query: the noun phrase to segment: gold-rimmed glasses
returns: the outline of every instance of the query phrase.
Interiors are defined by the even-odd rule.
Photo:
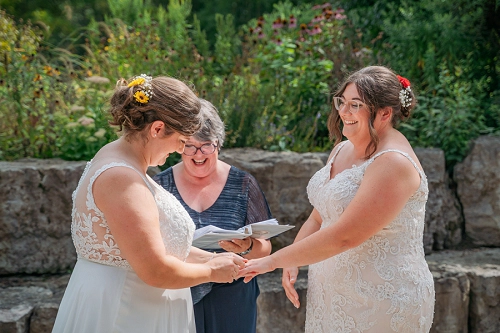
[[[344,98],[340,97],[335,97],[334,96],[333,101],[334,106],[337,111],[341,111],[345,106],[348,106],[347,110],[351,113],[353,114],[358,112],[365,104],[360,101],[356,100],[345,100]]]

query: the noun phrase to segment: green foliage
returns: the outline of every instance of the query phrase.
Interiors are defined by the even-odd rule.
[[[62,157],[68,159],[90,159],[103,144],[116,138],[116,133],[108,124],[105,112],[114,81],[143,73],[172,76],[188,82],[200,96],[210,101],[218,108],[227,128],[226,148],[250,146],[272,150],[314,151],[330,149],[326,124],[330,109],[330,94],[347,73],[368,64],[386,64],[410,80],[419,102],[412,119],[400,127],[414,146],[443,148],[449,167],[465,156],[470,140],[482,134],[500,134],[500,27],[498,19],[498,0],[474,0],[470,1],[358,0],[342,3],[346,12],[337,4],[304,5],[310,1],[214,1],[213,8],[197,0],[169,0],[165,8],[156,0],[109,0],[84,28],[76,29],[53,43],[55,30],[63,31],[57,20],[68,20],[70,26],[75,24],[75,17],[88,10],[85,2],[76,0],[71,3],[47,4],[24,16],[43,20],[36,29],[29,23],[17,24],[2,11],[0,18],[0,159],[10,160],[22,157]],[[2,5],[15,3],[11,0],[0,0]]]
[[[83,69],[78,62],[78,58],[63,49],[57,49],[43,50],[41,32],[28,24],[17,26],[14,21],[3,12],[0,12],[0,36],[5,37],[0,47],[0,159],[12,160],[24,157],[46,158],[55,157],[72,158],[72,155],[66,155],[66,147],[60,147],[61,135],[65,135],[68,124],[74,119],[78,119],[83,115],[81,111],[91,107],[91,96],[87,95],[91,83],[77,78],[82,75]],[[114,132],[105,124],[106,137]],[[62,138],[63,141],[71,142],[71,138]],[[93,145],[94,154],[98,147]],[[82,126],[78,125],[75,129]]]
[[[452,166],[463,159],[468,151],[468,144],[469,140],[483,134],[493,133],[494,129],[487,126],[485,115],[481,101],[484,97],[485,92],[485,81],[465,81],[460,79],[461,74],[452,73],[447,70],[445,65],[441,65],[439,77],[435,89],[423,92],[418,98],[419,104],[415,111],[411,121],[403,126],[402,131],[415,146],[426,147],[437,147],[444,150],[448,167]]]
[[[346,33],[348,26],[343,10],[339,8],[334,10],[331,5],[313,6],[306,5],[295,7],[289,2],[276,4],[273,12],[253,20],[249,24],[244,26],[244,53],[248,62],[247,71],[259,74],[261,96],[265,97],[260,115],[253,133],[258,133],[262,139],[255,138],[253,142],[266,149],[288,149],[298,151],[306,151],[329,148],[328,134],[326,122],[330,109],[330,91],[336,86],[346,73],[359,67],[367,60],[363,51],[359,52],[353,57],[355,48],[362,49],[354,38],[348,40]]]
[[[365,43],[369,43],[377,62],[388,65],[402,75],[409,78],[417,92],[421,91],[418,99],[420,103],[413,117],[404,130],[414,146],[437,147],[444,149],[448,167],[461,160],[467,152],[468,142],[481,134],[497,133],[500,126],[497,103],[500,92],[500,38],[499,9],[494,0],[453,1],[449,0],[438,1],[430,0],[417,1],[409,0],[377,1],[358,0],[350,4],[348,12],[354,22],[363,32],[362,37]]]

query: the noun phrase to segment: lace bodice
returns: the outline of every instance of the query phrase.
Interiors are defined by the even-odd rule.
[[[310,179],[307,189],[310,202],[317,209],[323,220],[321,228],[325,228],[336,222],[355,195],[362,181],[366,168],[381,154],[392,152],[400,153],[410,160],[420,174],[421,180],[419,188],[412,196],[396,219],[361,245],[309,267],[309,283],[307,303],[306,332],[428,332],[432,322],[434,298],[433,279],[424,257],[423,242],[425,207],[428,195],[428,188],[426,176],[409,155],[397,150],[386,150],[375,155],[361,165],[344,170],[330,180],[331,164],[342,147],[341,145],[330,161]]]
[[[126,259],[121,257],[121,252],[111,233],[104,215],[95,204],[92,189],[93,183],[104,171],[114,167],[126,167],[137,171],[141,176],[154,197],[158,208],[161,233],[166,252],[182,260],[188,256],[195,228],[190,216],[174,196],[159,186],[148,176],[143,174],[131,166],[123,162],[113,162],[105,164],[96,163],[92,161],[87,164],[77,187],[72,196],[73,202],[71,231],[74,244],[79,258],[103,264],[131,269]]]

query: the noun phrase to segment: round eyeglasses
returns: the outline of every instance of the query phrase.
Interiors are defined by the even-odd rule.
[[[187,143],[184,148],[183,154],[188,156],[192,156],[196,154],[198,150],[200,150],[202,154],[207,155],[214,153],[217,147],[218,146],[213,143],[207,143],[200,146],[202,147],[197,147],[193,145],[189,145]]]
[[[334,106],[337,111],[341,111],[346,105],[348,106],[347,110],[351,113],[353,114],[358,112],[365,104],[361,102],[356,100],[352,100],[346,101],[344,98],[340,97],[335,97],[334,96],[333,101]]]

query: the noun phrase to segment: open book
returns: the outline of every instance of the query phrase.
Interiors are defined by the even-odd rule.
[[[276,219],[267,220],[247,225],[237,230],[227,230],[211,225],[198,229],[194,232],[194,239],[192,245],[199,248],[208,249],[221,249],[217,242],[221,240],[242,239],[249,237],[267,239],[271,238],[293,228],[295,226],[285,225],[279,225]]]

